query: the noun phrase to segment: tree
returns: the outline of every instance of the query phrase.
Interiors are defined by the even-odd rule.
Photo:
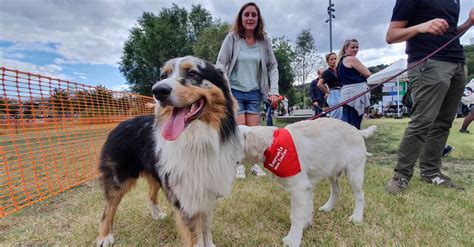
[[[195,56],[200,57],[200,58],[211,62],[211,63],[215,63],[222,43],[229,30],[229,24],[225,23],[216,22],[205,28],[201,31],[199,36],[196,42],[193,47],[193,51]]]
[[[7,100],[3,99],[5,98],[0,97],[0,113],[4,114],[7,112],[6,108],[7,110],[6,104],[7,106]]]
[[[171,8],[163,8],[157,16],[152,13],[146,12],[139,18],[135,27],[131,29],[129,39],[125,42],[119,69],[124,75],[132,91],[144,95],[151,95],[151,88],[154,83],[159,80],[160,69],[166,61],[172,58],[188,55],[192,55],[192,47],[199,33],[212,23],[212,18],[207,10],[198,5],[193,5],[190,13],[185,9],[173,4]]]
[[[468,76],[467,77],[468,81],[474,79],[474,45],[465,45],[464,48],[466,60],[466,64],[468,72]]]
[[[204,30],[209,27],[213,24],[212,19],[212,17],[210,13],[200,5],[194,5],[193,3],[191,10],[189,14],[190,32],[190,38],[192,42],[195,42]]]
[[[289,105],[293,105],[296,100],[295,93],[293,89],[292,85],[294,81],[294,74],[293,70],[291,66],[294,60],[296,55],[291,46],[290,41],[285,39],[285,37],[281,37],[279,38],[274,38],[272,41],[272,45],[275,56],[278,64],[279,80],[279,90],[280,94],[288,95],[289,101]]]
[[[69,90],[65,89],[58,88],[54,88],[52,92],[51,91],[50,102],[51,103],[55,114],[57,114],[58,117],[62,116],[71,112],[71,106],[72,106],[70,94]]]
[[[305,101],[306,95],[306,86],[305,84],[310,74],[315,74],[316,70],[324,63],[322,58],[316,54],[316,50],[315,41],[310,31],[310,29],[306,29],[299,33],[296,39],[296,45],[295,49],[296,57],[293,68],[296,75],[298,79],[303,85],[303,106],[307,105]]]

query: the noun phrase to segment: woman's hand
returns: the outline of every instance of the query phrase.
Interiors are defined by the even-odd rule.
[[[278,105],[278,95],[271,95],[270,98],[270,102],[272,106],[273,109],[276,109]]]

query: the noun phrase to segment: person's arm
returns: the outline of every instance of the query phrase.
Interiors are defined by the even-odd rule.
[[[474,25],[474,8],[471,8],[470,13],[469,11],[469,16],[464,23],[457,27],[458,34],[468,29],[473,25]]]
[[[352,56],[348,56],[343,62],[345,66],[350,68],[351,67],[355,69],[365,78],[366,78],[370,77],[371,73],[370,72],[356,57]]]
[[[232,38],[233,40],[232,33],[229,33],[225,38],[223,42],[219,51],[216,63],[216,65],[222,66],[226,71],[228,68],[228,66],[231,62],[233,45]]]
[[[273,51],[271,42],[270,42],[269,38],[265,38],[267,51],[267,69],[270,82],[269,94],[271,95],[271,101],[273,102],[278,100],[279,91],[279,87],[278,80],[279,82],[278,68],[278,64]]]
[[[330,93],[328,88],[326,84],[324,83],[324,79],[322,78],[320,78],[317,83],[317,87],[321,90],[326,94],[329,94]]]
[[[406,27],[408,20],[400,21],[394,21],[390,22],[390,24],[386,34],[386,42],[389,44],[401,42],[406,41],[412,38],[420,33],[430,33],[434,35],[441,35],[445,33],[449,26],[446,20],[438,18],[432,20],[412,26]]]

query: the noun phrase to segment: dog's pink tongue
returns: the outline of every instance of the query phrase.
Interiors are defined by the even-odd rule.
[[[165,139],[169,141],[173,141],[176,140],[183,131],[185,126],[185,116],[187,112],[187,108],[177,108],[175,107],[172,114],[168,120],[165,123],[162,130],[162,134]]]

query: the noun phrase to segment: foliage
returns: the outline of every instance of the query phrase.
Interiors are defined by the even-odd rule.
[[[7,102],[4,98],[0,98],[0,113],[6,113],[6,108],[7,108],[6,106]]]
[[[229,24],[225,23],[216,22],[208,26],[201,31],[199,36],[196,42],[193,46],[194,55],[200,58],[212,62],[210,63],[215,63],[222,43],[229,30]]]
[[[189,32],[191,42],[195,42],[204,30],[212,25],[213,23],[211,14],[204,8],[200,5],[194,5],[193,3],[191,10],[189,14],[189,25],[190,25],[189,29],[190,33]]]
[[[55,88],[51,94],[50,101],[52,105],[52,108],[55,113],[56,114],[61,115],[70,112],[71,100],[70,93],[68,89]]]
[[[192,54],[192,47],[199,33],[203,31],[211,22],[212,18],[207,10],[198,5],[193,5],[190,13],[174,4],[171,8],[163,8],[158,16],[148,12],[144,12],[141,18],[138,19],[137,26],[130,31],[130,37],[125,43],[120,64],[120,70],[124,75],[133,92],[145,95],[151,95],[151,87],[159,78],[160,73],[159,69],[168,59]]]
[[[305,106],[306,104],[305,100],[306,96],[306,83],[310,74],[315,74],[318,68],[324,63],[322,58],[316,52],[317,50],[315,45],[315,41],[309,29],[301,30],[296,39],[295,54],[296,54],[295,59],[293,64],[293,68],[296,76],[299,82],[303,83],[303,101]]]
[[[379,64],[379,65],[368,67],[368,70],[372,73],[370,74],[374,74],[384,69],[390,65],[383,64]]]
[[[273,50],[278,64],[279,80],[279,93],[282,95],[287,95],[289,99],[289,105],[293,105],[295,103],[294,90],[292,90],[292,84],[294,80],[294,73],[291,66],[292,62],[295,58],[296,55],[292,48],[289,40],[285,39],[285,37],[278,38],[274,38],[272,41]]]
[[[464,50],[466,59],[466,64],[468,72],[468,81],[474,79],[474,44],[472,45],[468,45],[464,46]]]

